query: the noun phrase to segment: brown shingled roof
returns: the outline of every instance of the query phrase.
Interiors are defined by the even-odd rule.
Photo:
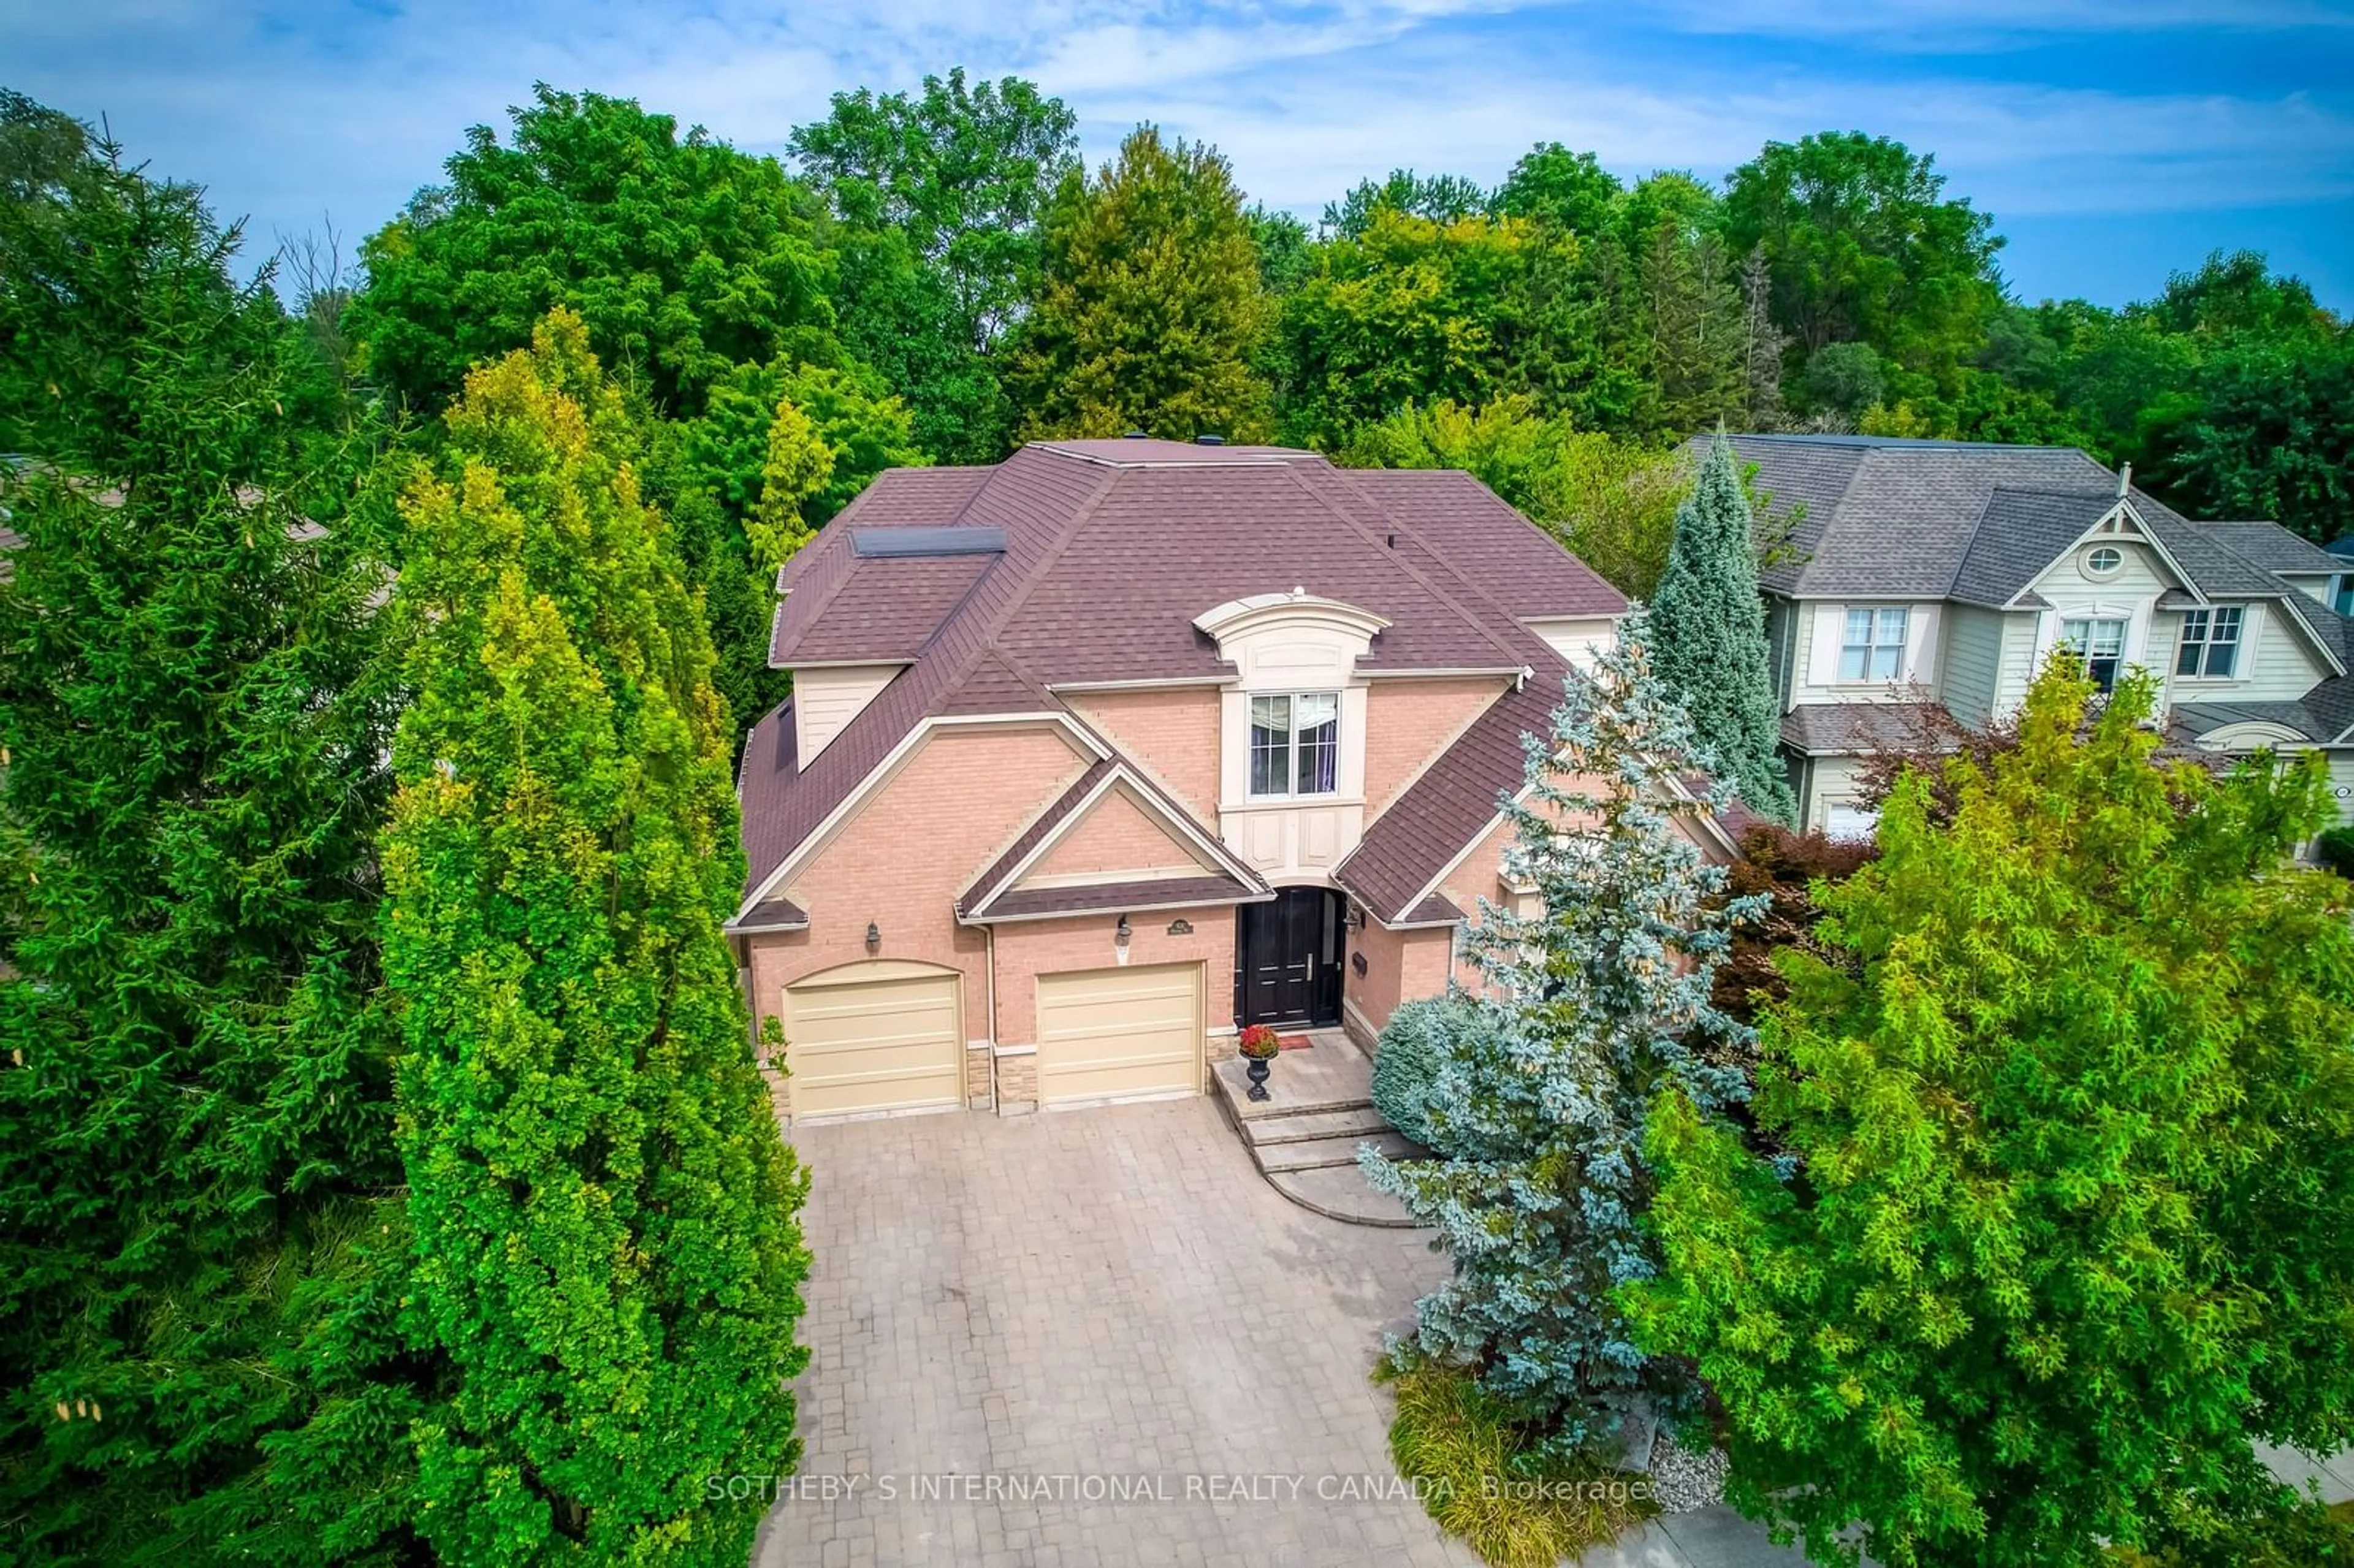
[[[925,718],[1056,710],[1055,685],[1218,677],[1228,671],[1193,620],[1223,601],[1298,587],[1368,609],[1390,621],[1360,664],[1367,673],[1527,668],[1555,688],[1565,668],[1522,618],[1619,614],[1622,597],[1466,475],[1344,472],[1318,455],[1269,448],[1205,447],[1159,441],[1034,442],[992,470],[891,470],[786,566],[774,644],[781,662],[913,661],[801,773],[794,768],[789,706],[765,716],[752,733],[739,782],[752,888],[757,889]],[[1426,828],[1391,827],[1367,864],[1420,885],[1469,840],[1445,843],[1465,796],[1485,806],[1519,778],[1518,725],[1532,712],[1541,729],[1548,703],[1500,705],[1377,822],[1426,814]],[[865,559],[851,547],[854,533],[881,526],[1002,529],[1002,555]]]

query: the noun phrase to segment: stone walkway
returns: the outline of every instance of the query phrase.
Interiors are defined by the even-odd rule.
[[[1299,1208],[1267,1185],[1210,1099],[1194,1099],[1010,1118],[957,1114],[798,1128],[790,1135],[815,1172],[805,1222],[816,1260],[801,1335],[813,1357],[800,1389],[806,1454],[756,1544],[754,1568],[892,1568],[902,1563],[1067,1568],[1100,1563],[1286,1568],[1477,1563],[1397,1488],[1385,1447],[1391,1401],[1366,1377],[1385,1331],[1409,1326],[1413,1303],[1447,1272],[1420,1233],[1344,1224]],[[1583,1558],[1583,1568],[1797,1568],[1804,1560],[1721,1507],[1664,1520]],[[2354,1454],[2313,1463],[2282,1453],[2265,1456],[2287,1479],[2313,1475],[2329,1500],[2354,1496]]]
[[[1474,1564],[1408,1497],[1366,1497],[1398,1485],[1385,1450],[1391,1402],[1367,1377],[1383,1336],[1447,1270],[1416,1233],[1345,1225],[1306,1212],[1268,1188],[1210,1100],[1196,1099],[1013,1118],[949,1115],[799,1128],[790,1135],[814,1171],[806,1223],[816,1260],[803,1332],[813,1360],[801,1385],[802,1472],[767,1524],[753,1559],[758,1565],[972,1564],[1068,1568],[1099,1563],[1257,1565]]]

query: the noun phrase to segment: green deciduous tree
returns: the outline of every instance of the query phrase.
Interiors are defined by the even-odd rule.
[[[1498,215],[1538,220],[1569,233],[1594,237],[1606,232],[1613,220],[1613,207],[1624,186],[1602,166],[1593,152],[1572,153],[1560,143],[1543,143],[1518,160],[1492,197],[1490,207]]]
[[[428,1405],[430,1358],[411,1355],[396,1324],[407,1233],[397,1193],[387,1022],[377,1001],[376,833],[390,789],[380,759],[391,722],[372,599],[384,577],[345,489],[289,413],[292,340],[268,281],[233,281],[238,233],[217,229],[195,188],[148,180],[64,119],[11,94],[0,100],[0,449],[8,549],[0,566],[0,1555],[24,1562],[313,1563],[412,1554],[411,1424]]]
[[[1731,445],[1721,438],[1713,441],[1676,517],[1671,550],[1650,607],[1657,641],[1656,666],[1662,684],[1683,706],[1702,741],[1716,757],[1751,810],[1787,825],[1796,810],[1779,753],[1779,709],[1769,670],[1752,514]]]
[[[994,461],[1009,443],[1013,410],[1002,389],[998,348],[1036,292],[1041,261],[1040,225],[1052,195],[1078,161],[1075,115],[1061,102],[1015,77],[969,86],[961,67],[944,78],[926,77],[921,94],[836,93],[827,120],[796,129],[790,145],[803,170],[826,194],[845,228],[840,303],[844,338],[861,357],[885,373],[916,411],[916,435],[924,449],[950,462]]]
[[[418,1433],[425,1531],[445,1560],[490,1564],[580,1560],[741,1564],[762,1504],[712,1496],[709,1477],[788,1473],[799,1456],[788,1383],[805,1358],[792,1341],[806,1261],[795,1219],[806,1181],[779,1137],[756,1065],[722,924],[744,874],[711,651],[657,514],[639,494],[631,423],[588,349],[586,323],[558,310],[523,350],[474,372],[451,412],[445,458],[403,500],[410,537],[397,601],[417,695],[393,751],[399,788],[387,844],[386,973],[408,1044],[399,1068],[400,1133],[418,1256],[408,1313],[458,1370],[448,1409]]]
[[[1525,221],[1465,217],[1444,223],[1382,205],[1360,235],[1320,247],[1316,268],[1284,303],[1282,328],[1288,349],[1287,438],[1336,450],[1360,425],[1389,416],[1407,402],[1481,405],[1515,389],[1511,370],[1521,353],[1522,323],[1529,312],[1530,247],[1548,243]]]
[[[2354,529],[2354,330],[2325,334],[2251,334],[2208,355],[2193,377],[2187,406],[2171,418],[2153,418],[2146,425],[2151,477],[2169,499],[2197,516],[2271,518],[2317,542],[2327,543]]]
[[[511,145],[479,125],[447,165],[449,184],[421,191],[401,216],[365,243],[366,284],[347,324],[371,377],[415,408],[432,410],[454,395],[470,364],[524,344],[542,314],[559,303],[583,317],[599,356],[642,379],[659,408],[692,411],[712,382],[731,366],[778,357],[830,365],[841,359],[832,300],[837,262],[824,235],[822,204],[770,159],[751,156],[628,101],[537,87],[531,105],[514,110]]]
[[[1729,177],[1723,202],[1723,235],[1729,251],[1738,257],[1762,247],[1771,274],[1776,320],[1806,355],[1841,341],[1866,343],[1882,357],[1942,387],[1984,341],[1984,323],[1999,301],[1992,260],[2000,244],[1988,217],[1963,200],[1946,197],[1932,155],[1915,155],[1901,143],[1856,132],[1815,133],[1794,143],[1772,143]]]
[[[1879,822],[1880,859],[1822,895],[1821,958],[1786,959],[1792,991],[1762,1022],[1755,1120],[1796,1161],[1788,1181],[1744,1150],[1734,1132],[1671,1095],[1653,1116],[1649,1150],[1663,1175],[1652,1214],[1667,1269],[1628,1297],[1648,1350],[1691,1358],[1725,1404],[1737,1506],[1799,1531],[1817,1560],[2055,1568],[2108,1561],[2107,1546],[2182,1545],[2212,1561],[2239,1561],[2236,1531],[2285,1499],[2250,1447],[2254,1439],[2331,1451],[2354,1436],[2354,931],[2344,885],[2287,858],[2328,810],[2317,758],[2276,771],[2261,758],[2227,775],[2154,762],[2150,684],[2131,680],[2094,715],[2091,684],[2062,660],[2031,688],[2014,747],[1962,768],[1951,825],[1932,821],[1930,781],[1914,773],[1892,793]]]
[[[1322,210],[1320,227],[1325,237],[1344,239],[1363,238],[1379,213],[1386,212],[1423,218],[1445,226],[1485,212],[1489,205],[1488,193],[1476,182],[1462,176],[1446,175],[1422,176],[1400,168],[1380,181],[1365,179]]]
[[[1164,142],[1156,129],[1146,125],[1126,139],[1117,158],[1092,180],[1077,171],[1066,176],[1045,218],[1044,290],[1021,337],[1016,373],[1026,435],[1119,435],[1131,429],[1179,440],[1210,432],[1248,442],[1270,433],[1268,390],[1253,366],[1269,316],[1251,228],[1225,159],[1206,144]]]
[[[1681,1410],[1693,1393],[1675,1365],[1654,1361],[1630,1342],[1613,1292],[1654,1274],[1658,1255],[1638,1226],[1652,1184],[1641,1153],[1647,1108],[1666,1086],[1712,1107],[1745,1092],[1739,1071],[1704,1059],[1701,1047],[1742,1034],[1709,1004],[1712,977],[1733,927],[1755,915],[1760,899],[1721,900],[1724,869],[1706,863],[1684,825],[1725,803],[1681,796],[1678,780],[1703,762],[1686,720],[1649,673],[1652,637],[1638,609],[1589,678],[1572,676],[1548,736],[1528,738],[1527,791],[1504,807],[1518,830],[1506,871],[1541,894],[1543,912],[1525,919],[1485,902],[1462,940],[1485,985],[1423,1006],[1401,1021],[1429,1084],[1416,1096],[1385,1084],[1385,1100],[1413,1099],[1437,1160],[1392,1161],[1367,1149],[1360,1160],[1373,1186],[1398,1196],[1454,1256],[1454,1277],[1418,1305],[1415,1352],[1469,1370],[1531,1430],[1532,1451],[1556,1459],[1607,1443],[1646,1403]]]

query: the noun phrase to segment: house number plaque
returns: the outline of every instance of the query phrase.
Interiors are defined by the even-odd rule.
[[[1181,937],[1189,936],[1193,933],[1193,928],[1190,922],[1182,918],[1172,921],[1167,927],[1167,934],[1172,937]]]

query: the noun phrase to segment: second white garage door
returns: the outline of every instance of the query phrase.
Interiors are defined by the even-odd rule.
[[[1039,1091],[1042,1106],[1200,1091],[1201,1086],[1202,965],[1184,964],[1097,969],[1039,976],[1037,983]]]
[[[838,969],[786,988],[789,1087],[794,1118],[954,1108],[963,1104],[961,1037],[957,975],[887,959]]]

